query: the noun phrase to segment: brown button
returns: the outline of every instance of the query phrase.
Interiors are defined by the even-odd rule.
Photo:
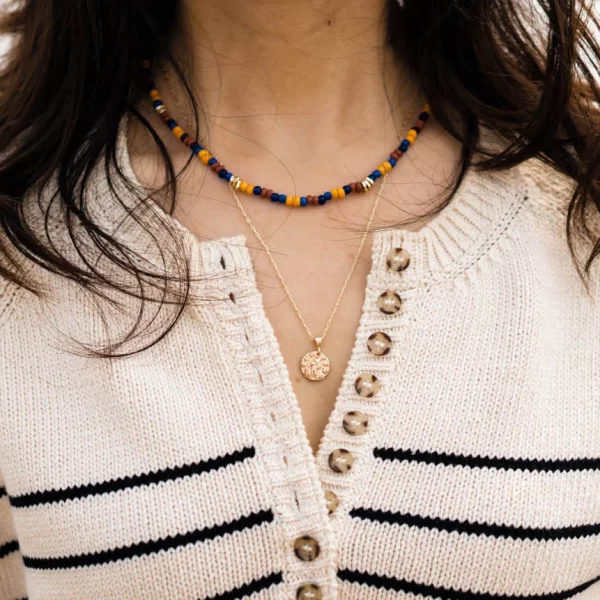
[[[405,270],[409,266],[410,262],[410,255],[404,249],[400,248],[393,248],[387,255],[386,260],[386,264],[389,270],[400,272]]]
[[[367,344],[368,350],[373,354],[377,356],[382,356],[387,355],[390,351],[392,347],[392,341],[390,337],[386,334],[382,332],[377,332],[368,337]]]
[[[368,419],[367,415],[359,411],[350,411],[345,416],[343,420],[343,426],[345,431],[351,435],[364,435],[367,431],[368,423]]]
[[[399,295],[395,291],[389,290],[382,293],[379,297],[377,301],[377,305],[381,312],[387,315],[392,315],[397,313],[401,310],[402,301]]]
[[[363,397],[371,398],[380,390],[381,384],[376,376],[366,372],[359,375],[355,381],[355,391]]]
[[[320,547],[317,541],[313,538],[309,536],[303,536],[296,539],[294,543],[294,552],[299,559],[305,562],[313,562],[319,555],[320,551]]]
[[[339,500],[337,496],[333,491],[327,490],[325,493],[325,498],[327,509],[329,514],[332,514],[338,508],[339,504]]]
[[[296,600],[322,600],[323,597],[322,592],[319,587],[315,584],[309,583],[305,583],[300,586],[297,590]]]
[[[348,450],[342,449],[336,449],[329,454],[329,465],[332,470],[338,473],[346,473],[350,471],[353,465],[354,459],[353,455]]]

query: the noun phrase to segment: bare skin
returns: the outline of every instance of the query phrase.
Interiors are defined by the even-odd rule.
[[[414,95],[419,86],[385,46],[385,0],[322,0],[303,2],[284,0],[224,0],[218,3],[193,0],[183,0],[180,22],[173,49],[189,67],[189,79],[205,114],[200,136],[225,165],[254,184],[297,195],[315,194],[361,178],[388,156],[396,141],[398,130],[407,117],[413,122],[425,99]],[[323,348],[332,362],[332,371],[326,380],[316,383],[305,380],[298,369],[301,356],[313,348],[263,252],[244,221],[227,186],[199,163],[193,163],[181,179],[175,217],[202,240],[246,234],[267,315],[274,329],[296,393],[311,446],[316,451],[333,406],[355,340],[370,263],[370,239],[366,245]],[[284,277],[314,335],[320,336],[355,254],[375,196],[373,192],[318,207],[296,209],[241,195],[250,216],[269,243]],[[459,155],[459,146],[432,121],[415,146],[388,178],[375,223],[376,228],[394,225],[415,229],[426,225],[426,220],[408,226],[402,224],[435,208],[451,177]],[[157,176],[157,157],[146,134],[134,124],[128,134],[133,167],[140,180],[150,189],[161,183]],[[173,115],[190,130],[192,125],[173,76],[166,78],[159,71],[157,79]],[[183,166],[190,153],[145,106],[141,107],[165,140],[176,165]]]

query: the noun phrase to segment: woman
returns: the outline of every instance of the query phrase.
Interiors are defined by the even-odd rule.
[[[600,598],[600,314],[597,279],[600,137],[597,30],[589,6],[571,1],[378,0],[306,2],[83,0],[70,3],[26,0],[6,16],[6,29],[16,34],[2,77],[0,190],[1,244],[0,357],[0,599],[383,599]]]

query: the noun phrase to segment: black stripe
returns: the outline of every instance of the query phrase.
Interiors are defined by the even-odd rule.
[[[7,495],[6,488],[1,486],[0,487],[0,498]]]
[[[264,510],[240,518],[230,522],[211,527],[147,542],[143,542],[109,550],[84,554],[60,557],[36,557],[24,556],[23,560],[26,567],[33,569],[64,569],[89,566],[109,563],[156,553],[160,551],[202,542],[273,521],[274,516],[271,510]]]
[[[241,586],[219,595],[210,597],[210,600],[236,600],[259,592],[278,584],[282,583],[283,579],[281,571],[253,581],[250,583]]]
[[[600,470],[600,458],[586,458],[557,460],[535,459],[527,459],[462,455],[448,453],[426,452],[400,449],[384,448],[374,448],[374,456],[383,460],[396,461],[421,462],[428,464],[439,464],[449,466],[458,466],[474,468],[485,468],[507,470],[540,471],[547,472]]]
[[[255,456],[255,450],[252,446],[218,457],[177,467],[163,469],[138,475],[124,477],[99,483],[70,487],[65,489],[41,491],[10,497],[10,502],[13,507],[24,508],[46,503],[52,503],[95,495],[105,494],[139,486],[144,486],[181,478],[223,468]]]
[[[600,581],[599,577],[568,590],[544,594],[524,595],[508,595],[470,592],[426,585],[410,581],[350,570],[342,570],[337,573],[340,580],[350,583],[366,584],[377,588],[409,593],[416,595],[420,594],[425,597],[433,597],[440,600],[549,600],[564,600],[572,597],[584,591],[596,583]]]
[[[0,546],[0,560],[10,554],[19,550],[19,544],[17,540],[12,540]]]
[[[435,517],[425,517],[417,515],[398,513],[359,507],[350,511],[351,517],[373,521],[389,523],[413,527],[424,528],[477,535],[518,539],[547,540],[556,540],[582,538],[600,534],[600,524],[596,524],[556,528],[533,528],[454,520]]]

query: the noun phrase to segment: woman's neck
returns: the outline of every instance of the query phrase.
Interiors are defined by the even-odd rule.
[[[275,154],[281,160],[296,159],[299,152],[325,154],[361,138],[369,143],[376,139],[385,144],[394,143],[396,130],[407,110],[415,110],[411,103],[415,83],[399,75],[399,66],[386,44],[386,0],[315,0],[309,1],[271,0],[223,0],[219,2],[183,0],[174,42],[175,53],[188,68],[190,81],[206,117],[210,138],[227,147],[234,138],[246,138]],[[290,153],[290,139],[296,148]]]

